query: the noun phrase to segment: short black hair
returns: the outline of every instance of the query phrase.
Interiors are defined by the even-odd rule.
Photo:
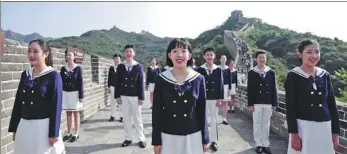
[[[215,50],[211,47],[209,47],[205,49],[203,54],[204,54],[205,56],[206,52],[211,52],[215,53]]]
[[[131,48],[135,51],[136,50],[134,45],[132,44],[128,44],[124,47],[124,51],[129,48]]]
[[[117,57],[121,57],[119,53],[118,55],[117,53],[113,55],[113,59]]]
[[[179,48],[181,48],[188,49],[189,53],[193,54],[193,51],[191,45],[187,39],[181,38],[176,38],[172,40],[169,44],[167,49],[166,58],[166,65],[170,67],[173,67],[173,63],[171,59],[170,59],[168,55],[169,55],[170,52],[174,49],[178,47]],[[193,64],[193,58],[192,58],[187,61],[187,66],[192,66]]]
[[[266,54],[266,52],[261,50],[260,51],[256,51],[255,54],[255,58],[259,57],[257,56],[261,54]]]

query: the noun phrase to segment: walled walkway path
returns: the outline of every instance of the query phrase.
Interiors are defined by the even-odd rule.
[[[108,107],[99,111],[96,115],[82,123],[81,128],[80,139],[73,143],[66,142],[67,154],[153,154],[153,148],[151,145],[151,112],[149,102],[145,100],[145,105],[143,106],[142,113],[147,143],[147,147],[144,149],[137,147],[137,141],[128,147],[122,148],[121,144],[123,141],[123,124],[117,121],[111,122],[108,121],[110,108]],[[229,115],[228,121],[230,125],[225,125],[221,124],[221,116],[219,119],[219,123],[218,127],[219,131],[219,139],[218,143],[219,151],[214,154],[255,154],[254,149],[255,145],[254,145],[252,129],[252,120],[242,115],[242,113],[234,113]],[[270,138],[271,148],[273,154],[286,154],[287,142],[281,137],[274,133],[270,133]]]

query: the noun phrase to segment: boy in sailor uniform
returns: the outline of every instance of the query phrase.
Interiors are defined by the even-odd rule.
[[[144,131],[141,113],[141,105],[143,104],[144,96],[144,91],[145,87],[144,82],[144,75],[143,66],[134,60],[135,52],[135,45],[126,45],[124,48],[124,56],[126,59],[123,63],[119,64],[117,68],[117,76],[115,92],[115,97],[120,105],[121,103],[121,110],[123,114],[124,122],[123,120],[124,126],[125,140],[122,145],[122,147],[129,146],[132,142],[133,133],[132,129],[131,118],[132,116],[134,119],[135,131],[135,135],[139,142],[139,146],[144,149],[146,146]]]
[[[228,110],[228,101],[230,100],[231,84],[231,73],[228,66],[225,64],[227,59],[225,55],[222,55],[220,58],[221,65],[218,67],[222,70],[223,74],[223,79],[224,83],[223,84],[224,94],[224,98],[222,102],[223,104],[223,123],[224,125],[228,125],[228,123],[226,119],[227,118]]]
[[[152,125],[153,129],[152,136],[152,144],[154,147],[154,154],[201,154],[208,151],[209,139],[206,112],[206,100],[205,81],[204,77],[192,69],[192,49],[190,44],[186,39],[178,38],[170,42],[167,51],[167,65],[173,68],[171,70],[167,70],[159,75],[156,81],[154,92],[154,99],[152,115]]]
[[[114,89],[116,88],[115,86],[117,79],[117,68],[121,61],[120,55],[119,54],[115,54],[113,57],[114,61],[114,66],[110,66],[108,76],[108,91],[110,95],[111,93],[111,108],[110,117],[109,121],[111,122],[115,120],[115,118],[117,115],[118,114],[120,118],[119,121],[120,122],[124,121],[123,120],[123,116],[121,112],[120,111],[120,106],[117,102],[117,101],[114,97]]]
[[[72,51],[69,51],[68,48],[65,52],[65,54],[67,65],[62,67],[60,73],[62,78],[63,84],[63,110],[66,110],[67,120],[67,125],[68,131],[67,135],[64,136],[63,141],[67,141],[68,140],[71,142],[75,142],[79,137],[78,132],[79,134],[80,122],[80,112],[78,112],[82,109],[83,105],[84,90],[83,85],[83,81],[82,68],[78,65],[75,62],[75,60],[76,52]],[[71,133],[72,123],[72,114],[74,117],[75,130],[74,134]]]
[[[215,57],[215,52],[213,48],[208,48],[204,50],[204,58],[206,62],[206,63],[201,66],[197,69],[197,73],[198,72],[205,77],[206,90],[207,96],[207,104],[206,102],[207,114],[209,115],[211,122],[211,130],[209,135],[211,136],[211,148],[213,151],[217,151],[218,147],[216,142],[218,139],[217,123],[218,111],[218,107],[222,106],[221,102],[224,97],[223,80],[223,75],[222,71],[218,66],[213,63],[213,61]]]
[[[231,104],[230,102],[231,109],[230,107],[228,112],[235,113],[234,109],[236,101],[235,99],[236,91],[238,90],[236,90],[238,83],[238,77],[236,69],[234,67],[234,61],[232,60],[230,60],[229,65],[230,74],[231,80],[231,85],[230,96]]]
[[[288,154],[334,154],[339,145],[339,138],[340,128],[338,115],[333,87],[331,81],[331,75],[325,70],[316,66],[320,58],[320,51],[318,42],[314,40],[305,40],[299,43],[297,54],[301,61],[302,65],[291,70],[288,74],[285,82],[286,104],[286,108],[288,131],[290,134],[288,149]]]
[[[45,41],[38,39],[39,40],[34,40],[29,43],[27,58],[29,59],[29,62],[33,67],[22,72],[16,95],[8,131],[13,133],[14,147],[14,153],[17,154],[60,154],[65,153],[65,147],[59,132],[60,132],[62,105],[62,80],[59,74],[53,67],[52,53],[50,47]]]
[[[146,84],[147,88],[148,86],[148,90],[150,93],[150,102],[153,106],[153,94],[155,83],[155,81],[157,77],[161,72],[160,68],[156,65],[156,60],[153,56],[153,58],[151,58],[151,67],[150,65],[147,69]],[[152,106],[149,108],[152,109]]]
[[[247,92],[248,94],[248,106],[250,111],[253,112],[253,132],[254,138],[256,145],[255,151],[258,153],[262,153],[271,154],[269,139],[270,125],[270,119],[272,114],[272,110],[275,110],[278,105],[277,96],[276,76],[274,71],[269,67],[265,65],[266,61],[266,53],[263,51],[257,51],[255,54],[257,62],[257,66],[252,69],[248,72]]]

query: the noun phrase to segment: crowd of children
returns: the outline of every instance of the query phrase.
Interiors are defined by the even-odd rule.
[[[218,151],[218,129],[217,125],[219,108],[223,107],[223,124],[228,125],[227,118],[228,112],[234,112],[237,89],[237,73],[232,60],[228,61],[226,55],[220,56],[220,66],[214,64],[216,54],[214,48],[206,48],[203,53],[204,63],[196,67],[192,48],[187,39],[177,38],[171,41],[167,48],[165,67],[161,68],[157,66],[156,59],[152,58],[145,77],[143,65],[134,60],[136,50],[134,45],[126,45],[123,50],[125,59],[122,63],[119,53],[114,55],[114,65],[109,68],[108,79],[108,89],[111,96],[111,109],[109,121],[113,122],[117,118],[124,123],[124,140],[121,146],[126,147],[132,143],[134,137],[138,142],[138,147],[146,148],[146,139],[144,133],[141,110],[142,105],[145,99],[145,89],[150,92],[150,100],[152,112],[152,143],[155,154],[202,154],[209,150]],[[33,153],[37,154],[60,153],[65,153],[64,141],[75,142],[79,137],[80,116],[79,112],[83,107],[84,90],[83,85],[83,72],[81,66],[75,63],[76,52],[65,50],[66,66],[61,67],[60,74],[53,68],[51,49],[44,40],[33,40],[29,45],[27,56],[32,67],[22,73],[15,100],[9,127],[9,132],[13,133],[15,143],[13,151],[17,154]],[[339,122],[331,79],[331,75],[323,69],[316,66],[320,58],[320,51],[318,42],[311,40],[303,40],[298,46],[297,54],[302,64],[289,72],[285,82],[287,123],[290,136],[288,154],[333,154],[339,143],[338,137],[340,130]],[[266,52],[258,51],[255,55],[257,65],[250,70],[247,75],[247,93],[249,111],[253,112],[253,134],[256,147],[254,152],[271,154],[269,138],[271,113],[278,107],[276,76],[275,71],[266,65]],[[67,133],[64,137],[59,134],[61,119],[61,113],[65,109],[67,116]],[[72,117],[74,117],[74,129],[72,133]],[[132,119],[136,130],[132,130]]]

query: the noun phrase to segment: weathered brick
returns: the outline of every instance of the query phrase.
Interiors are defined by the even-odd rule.
[[[22,72],[13,72],[12,75],[12,79],[15,80],[20,80]]]
[[[23,71],[23,64],[14,64],[2,63],[1,66],[2,64],[1,69],[1,71],[4,72],[20,71]]]
[[[13,91],[14,90],[10,90],[6,91],[1,91],[1,99],[4,100],[8,99],[14,96]]]
[[[336,151],[340,152],[342,154],[346,154],[347,152],[347,147],[342,146],[340,145]]]
[[[5,128],[1,128],[1,137],[2,139],[5,135],[6,136],[10,134],[8,131],[8,127],[3,127]]]
[[[12,108],[14,104],[15,98],[16,97],[12,97],[12,98],[5,100],[1,102],[3,105],[3,109],[5,109]]]
[[[23,65],[23,70],[27,70],[27,69],[31,68],[31,65],[28,63],[24,64]]]
[[[1,79],[0,77],[1,81],[5,81],[12,80],[12,72],[1,72]]]
[[[13,140],[13,135],[11,135],[13,134],[9,135],[5,137],[1,138],[1,146],[4,146],[12,142]]]
[[[17,89],[18,87],[19,81],[10,81],[6,82],[3,82],[1,83],[2,85],[1,89],[2,91],[6,90]]]
[[[339,137],[339,144],[345,147],[347,147],[347,139],[342,137]]]
[[[14,142],[12,142],[6,146],[7,148],[6,147],[7,152],[10,152],[14,150]]]
[[[2,56],[2,63],[12,62],[13,60],[13,55],[10,55],[6,54],[6,56],[5,54],[3,58]]]
[[[28,63],[28,59],[26,55],[13,55],[12,58],[12,63]]]
[[[9,126],[10,118],[2,118],[1,121],[1,128],[8,127]]]
[[[12,113],[12,109],[3,109],[1,112],[1,118],[5,118],[10,117]]]
[[[1,149],[1,154],[6,154],[6,146],[2,146]]]

